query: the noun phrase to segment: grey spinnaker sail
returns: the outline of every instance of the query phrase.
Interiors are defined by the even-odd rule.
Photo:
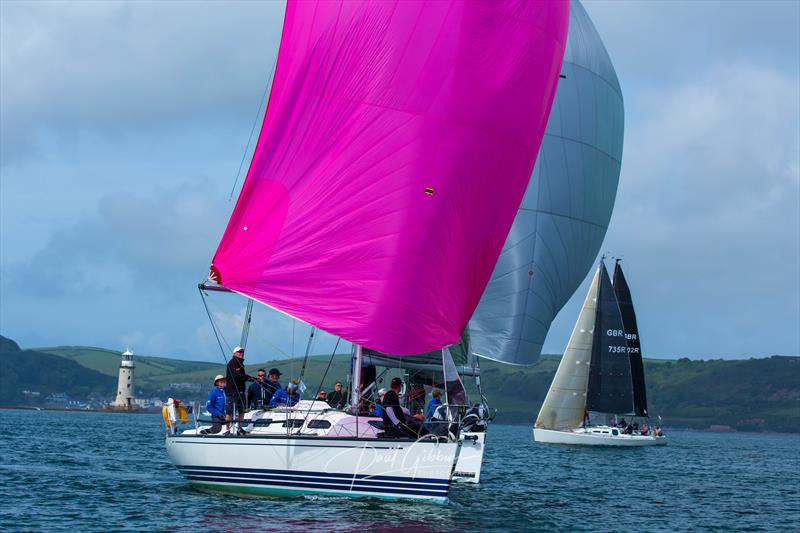
[[[629,353],[621,314],[610,278],[602,260],[599,269],[599,285],[597,293],[597,304],[588,385],[586,399],[586,411],[619,414],[634,414],[633,403],[633,391]]]
[[[620,310],[628,348],[632,380],[634,409],[636,416],[648,416],[646,393],[646,388],[639,332],[630,290],[618,259],[615,264],[613,279],[613,287]]]
[[[623,100],[619,83],[611,61],[599,36],[583,6],[576,0],[571,3],[569,34],[558,89],[530,183],[491,279],[469,324],[473,354],[511,364],[534,364],[537,360],[552,321],[585,277],[596,257],[606,232],[616,196],[622,153],[624,122]]]

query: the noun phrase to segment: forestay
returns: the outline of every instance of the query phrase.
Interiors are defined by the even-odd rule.
[[[220,284],[349,341],[387,353],[414,354],[435,350],[457,341],[482,294],[527,187],[555,93],[566,39],[569,3],[510,1],[486,2],[434,1],[333,2],[288,2],[274,81],[261,133],[243,188],[213,261],[210,276]]]
[[[531,181],[490,281],[470,322],[473,352],[481,356],[513,364],[532,364],[537,361],[552,320],[581,283],[596,257],[606,232],[616,196],[622,154],[624,114],[621,89],[611,61],[599,35],[581,4],[576,0],[571,3],[569,35],[556,96]]]

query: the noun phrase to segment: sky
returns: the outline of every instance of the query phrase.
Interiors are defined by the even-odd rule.
[[[282,23],[283,4],[247,1],[29,2],[2,0],[0,4],[0,332],[25,346],[84,345],[120,349],[130,346],[136,353],[218,361],[221,355],[195,285],[203,279],[234,202],[229,199],[274,64]],[[800,353],[800,3],[792,1],[589,1],[584,2],[615,64],[625,100],[626,127],[622,169],[615,210],[602,250],[623,258],[635,301],[645,357],[731,358]],[[249,361],[298,356],[305,350],[309,327],[257,305],[248,346]],[[215,294],[208,305],[229,346],[237,343],[243,308],[241,297]],[[588,287],[588,278],[554,321],[543,352],[562,353]],[[322,333],[311,351],[319,353],[333,350],[335,339]]]

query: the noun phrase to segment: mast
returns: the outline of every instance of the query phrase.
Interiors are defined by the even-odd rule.
[[[613,277],[613,286],[620,310],[629,351],[633,391],[633,399],[635,415],[644,417],[648,416],[645,379],[639,332],[630,290],[625,277],[620,263],[621,259],[616,259]]]
[[[633,387],[631,379],[631,368],[627,344],[620,311],[607,270],[601,258],[595,325],[593,337],[590,371],[587,393],[586,410],[603,413],[633,415]]]
[[[354,350],[352,361],[353,369],[352,368],[350,408],[352,412],[358,414],[360,407],[361,383],[361,368],[363,356],[363,349],[361,345],[357,344],[353,344]]]

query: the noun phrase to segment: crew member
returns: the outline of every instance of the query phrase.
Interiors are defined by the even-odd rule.
[[[378,392],[378,399],[374,406],[374,412],[375,416],[382,417],[384,416],[383,401],[385,396],[387,392],[387,388],[381,388]]]
[[[435,413],[438,407],[442,405],[441,398],[441,393],[438,389],[434,389],[431,394],[432,398],[427,407],[425,415],[425,420],[428,421],[432,420]]]
[[[263,408],[269,404],[269,399],[264,400],[267,394],[266,387],[266,371],[263,369],[259,369],[257,373],[256,381],[250,384],[247,390],[247,404],[248,410],[265,409]]]
[[[425,402],[426,392],[423,383],[416,383],[408,395],[408,404],[410,412],[415,415],[422,413],[425,407]]]
[[[206,408],[212,417],[212,427],[200,431],[203,434],[214,434],[219,433],[222,429],[222,424],[226,421],[225,417],[226,413],[226,398],[225,389],[226,381],[225,377],[220,374],[215,376],[214,381],[215,388],[209,394],[207,400]]]
[[[291,407],[297,404],[300,398],[298,390],[299,387],[298,382],[295,378],[283,389],[281,389],[274,394],[270,403],[270,407],[287,406]]]
[[[238,424],[238,429],[237,431],[240,435],[245,433],[241,426],[244,415],[244,409],[246,389],[246,382],[256,379],[247,374],[244,365],[244,348],[238,346],[233,349],[233,355],[227,364],[226,387],[225,392],[227,397],[226,412],[226,422],[229,428],[235,411],[236,412]]]
[[[417,438],[420,434],[422,428],[418,422],[408,419],[400,406],[399,399],[399,393],[402,389],[403,382],[400,378],[396,377],[391,380],[390,390],[386,392],[383,398],[382,404],[385,433],[390,437],[408,437]]]
[[[342,389],[342,382],[336,382],[334,387],[334,391],[327,395],[327,401],[330,406],[335,409],[343,409],[346,402],[346,399]]]
[[[282,388],[282,386],[279,381],[280,377],[283,374],[276,368],[271,368],[268,373],[268,379],[265,385],[265,398],[264,403],[265,407],[269,405],[274,394]]]

